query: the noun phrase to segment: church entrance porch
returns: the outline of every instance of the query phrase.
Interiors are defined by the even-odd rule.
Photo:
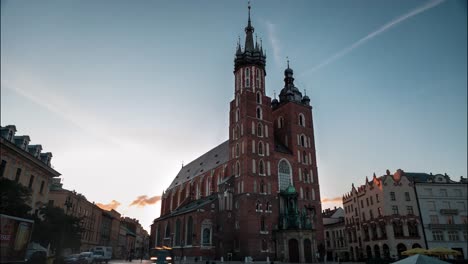
[[[311,263],[317,261],[315,257],[317,251],[317,247],[316,243],[314,239],[314,230],[279,230],[275,232],[275,239],[277,251],[276,252],[276,259],[283,262],[300,263]]]

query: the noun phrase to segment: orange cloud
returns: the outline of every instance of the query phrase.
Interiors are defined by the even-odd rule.
[[[320,201],[323,203],[335,203],[342,202],[342,197],[335,197],[333,198],[324,198]]]
[[[114,209],[114,210],[121,205],[121,203],[115,200],[112,200],[111,202],[107,204],[97,203],[95,204],[102,209],[106,210],[110,210]]]
[[[147,198],[149,197],[146,195],[140,195],[142,196],[138,196],[129,206],[133,206],[135,205],[139,207],[143,207],[147,205],[151,205],[156,203],[161,200],[161,196],[157,195],[152,197]]]

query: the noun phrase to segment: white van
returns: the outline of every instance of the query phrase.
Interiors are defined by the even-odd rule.
[[[112,247],[98,246],[97,246],[92,249],[92,250],[94,254],[96,257],[95,262],[103,262],[108,263],[109,259],[110,261],[112,257]]]

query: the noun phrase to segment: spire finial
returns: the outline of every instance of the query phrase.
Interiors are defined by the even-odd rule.
[[[304,89],[304,93],[305,97],[307,94],[306,93],[306,89]]]
[[[289,68],[289,60],[288,56],[286,57],[287,61],[287,68]]]

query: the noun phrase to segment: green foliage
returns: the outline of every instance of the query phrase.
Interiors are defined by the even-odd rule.
[[[28,205],[31,198],[31,191],[22,185],[14,181],[2,177],[0,180],[0,213],[3,214],[24,218],[34,219],[34,225],[32,241],[40,243],[44,246],[51,245],[51,249],[56,251],[59,256],[64,248],[71,248],[76,249],[80,247],[81,243],[81,237],[82,229],[80,225],[82,219],[74,216],[68,215],[60,207],[47,206],[40,209],[38,214],[32,215],[31,210],[32,208]]]
[[[35,226],[33,236],[33,240],[45,245],[50,243],[52,249],[56,250],[57,255],[60,255],[63,249],[66,248],[78,249],[81,244],[81,237],[82,229],[80,225],[82,219],[80,218],[65,214],[64,210],[58,207],[48,206],[40,210],[40,216],[44,219],[42,220],[38,219]]]
[[[30,201],[31,194],[31,190],[18,183],[14,181],[2,177],[0,180],[0,213],[12,216],[20,217],[25,218],[30,218],[31,216],[30,212],[32,208],[28,204]]]

